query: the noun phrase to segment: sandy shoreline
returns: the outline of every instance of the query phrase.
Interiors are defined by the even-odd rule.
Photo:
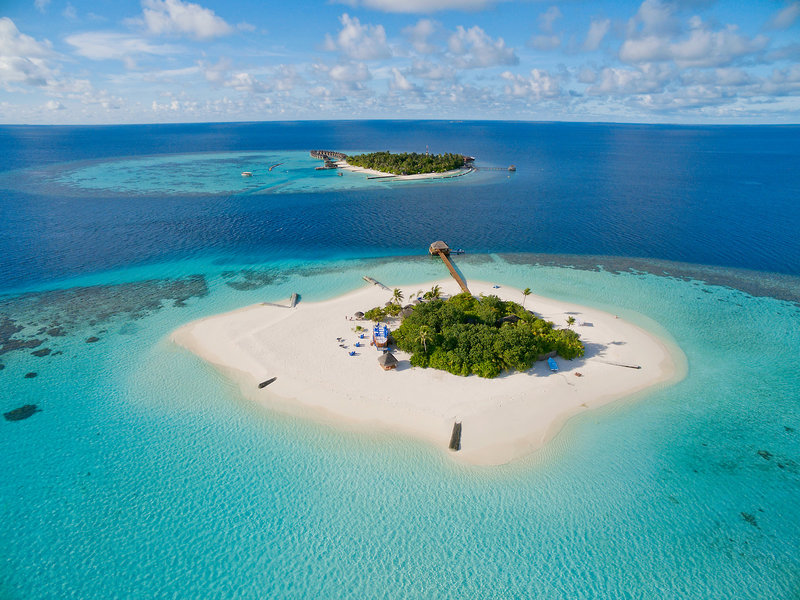
[[[444,172],[438,173],[426,173],[410,175],[397,175],[366,168],[356,166],[348,164],[345,160],[336,161],[337,168],[357,173],[365,174],[369,177],[377,177],[384,178],[389,181],[403,181],[458,177],[471,173],[475,170],[471,167],[465,167]]]
[[[397,370],[384,371],[377,365],[378,352],[353,332],[356,325],[371,328],[369,321],[350,321],[346,317],[387,302],[391,293],[366,283],[364,288],[321,303],[300,303],[295,309],[259,304],[192,322],[173,332],[171,339],[236,379],[246,397],[267,407],[351,428],[398,433],[428,441],[452,458],[474,464],[503,464],[531,453],[551,439],[571,416],[658,385],[676,382],[685,375],[685,359],[679,349],[669,346],[660,338],[606,312],[533,295],[527,298],[526,307],[563,328],[570,313],[581,325],[574,325],[587,347],[586,357],[569,361],[558,358],[560,373],[551,373],[542,361],[527,372],[504,375],[492,380],[455,376],[438,370],[411,368],[404,352],[395,352],[400,362]],[[495,290],[490,283],[468,282],[473,294],[494,294],[506,300],[522,301],[521,291],[504,286]],[[458,453],[446,450],[454,420],[463,422],[462,449]],[[434,282],[400,287],[407,298],[419,289],[429,289]],[[459,292],[454,280],[437,281],[446,295]],[[276,382],[259,391],[257,383],[276,376]],[[609,363],[641,364],[641,369],[629,369]],[[341,348],[336,338],[344,338],[347,348]],[[356,340],[366,345],[355,349]]]

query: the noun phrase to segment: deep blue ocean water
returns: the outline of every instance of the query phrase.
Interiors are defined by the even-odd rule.
[[[795,598],[800,594],[800,277],[800,127],[692,127],[590,124],[380,121],[84,127],[0,127],[0,413],[32,402],[42,410],[24,421],[0,421],[3,468],[0,480],[0,598],[298,597]],[[574,418],[548,446],[526,459],[493,470],[454,465],[434,450],[399,437],[349,433],[250,406],[224,377],[167,341],[170,331],[195,318],[300,292],[304,301],[328,298],[360,286],[365,273],[397,286],[444,277],[441,266],[422,255],[435,238],[469,251],[456,260],[467,278],[488,280],[607,309],[638,322],[677,343],[686,355],[690,373],[681,383]],[[308,149],[423,151],[473,154],[481,172],[456,180],[391,184],[315,171]]]

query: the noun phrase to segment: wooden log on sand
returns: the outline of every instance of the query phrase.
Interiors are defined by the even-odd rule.
[[[453,428],[449,445],[449,449],[456,451],[460,450],[461,445],[462,422],[455,422]]]

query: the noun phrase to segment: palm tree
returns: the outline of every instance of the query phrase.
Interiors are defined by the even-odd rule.
[[[570,327],[576,322],[575,317],[570,315],[566,320],[568,327],[572,328]]]
[[[430,298],[433,299],[437,299],[440,297],[441,293],[441,289],[439,285],[433,285],[430,291]]]
[[[426,343],[430,338],[430,331],[428,326],[421,326],[418,331],[418,336],[416,340],[423,344],[424,349],[427,354],[427,347]]]
[[[399,288],[395,288],[393,291],[392,299],[393,303],[398,304],[400,304],[404,298],[403,294]]]
[[[522,293],[523,295],[523,308],[524,308],[527,297],[529,295],[532,293],[530,288],[525,288]]]

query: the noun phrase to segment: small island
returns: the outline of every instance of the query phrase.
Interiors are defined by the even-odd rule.
[[[469,295],[452,279],[388,288],[369,278],[370,286],[318,303],[258,304],[189,323],[173,333],[173,341],[198,355],[238,382],[243,396],[267,408],[345,428],[385,434],[372,438],[377,443],[390,443],[391,436],[399,434],[421,439],[441,449],[448,458],[473,464],[496,465],[519,459],[547,443],[570,417],[644,390],[679,380],[686,373],[685,360],[680,350],[626,320],[600,310],[543,297],[524,290],[471,280]],[[455,422],[463,424],[459,451],[447,450]],[[540,353],[550,348],[560,353],[556,373]],[[462,335],[480,340],[468,350],[459,343]],[[489,339],[502,342],[491,347],[492,356],[485,356]],[[515,343],[516,336],[527,337],[530,345]]]
[[[438,154],[400,153],[393,154],[387,151],[350,156],[346,156],[345,161],[350,165],[396,175],[414,175],[419,174],[442,173],[464,168],[468,159],[462,155],[451,153]]]
[[[387,151],[352,155],[347,155],[341,152],[328,150],[311,150],[310,154],[312,158],[323,160],[323,165],[315,168],[320,170],[338,169],[366,175],[368,179],[376,179],[394,181],[429,179],[442,179],[458,177],[474,172],[473,157],[452,153],[437,154],[423,153],[392,153]]]

